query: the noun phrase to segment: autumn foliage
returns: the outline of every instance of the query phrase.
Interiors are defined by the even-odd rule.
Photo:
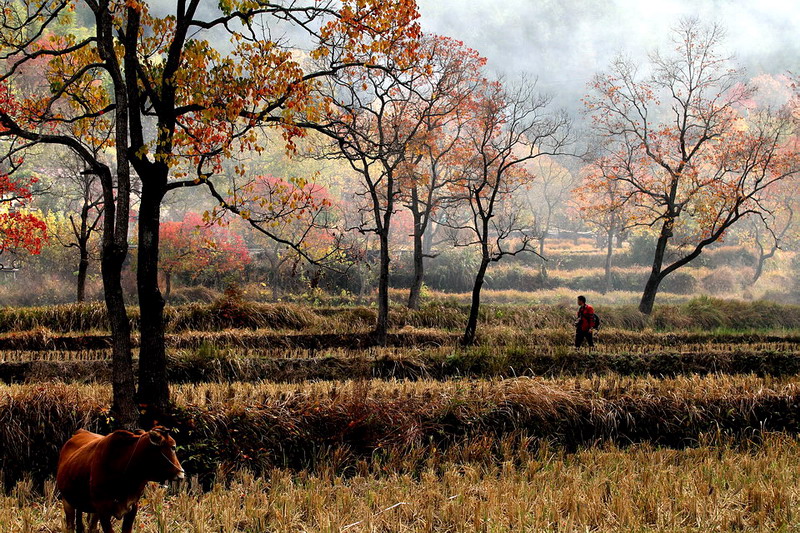
[[[47,228],[43,220],[36,215],[26,210],[32,198],[31,186],[36,183],[36,179],[32,178],[25,183],[12,180],[8,175],[2,175],[0,179],[0,256],[5,252],[18,252],[22,251],[33,254],[38,254],[47,238]]]
[[[744,217],[765,212],[764,200],[777,183],[793,174],[800,168],[792,135],[790,115],[787,111],[773,112],[747,109],[754,92],[721,49],[722,29],[717,25],[706,26],[692,19],[682,21],[674,31],[671,50],[653,55],[648,66],[649,76],[642,76],[638,67],[622,57],[614,61],[608,73],[597,74],[585,102],[596,132],[604,142],[603,171],[594,176],[602,189],[610,181],[629,207],[626,212],[633,224],[652,229],[657,238],[651,274],[645,287],[639,309],[644,313],[650,314],[660,282],[668,275],[698,257],[707,246],[722,239],[731,227]],[[620,206],[600,196],[598,201],[584,207],[590,211],[617,211]]]
[[[250,256],[241,236],[224,226],[205,224],[201,214],[188,212],[181,221],[161,223],[161,247],[160,251],[161,269],[169,283],[172,276],[179,275],[190,282],[201,278],[223,278],[228,275],[240,275],[251,260]],[[168,294],[170,289],[169,284],[167,288]]]

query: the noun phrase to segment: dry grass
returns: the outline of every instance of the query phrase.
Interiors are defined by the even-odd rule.
[[[273,469],[262,479],[243,472],[232,474],[204,494],[191,481],[168,491],[152,486],[146,491],[136,528],[144,533],[183,532],[360,532],[445,531],[449,532],[582,531],[795,531],[800,525],[796,510],[800,501],[800,446],[795,439],[773,434],[759,447],[704,446],[686,450],[669,450],[640,445],[623,449],[612,447],[591,448],[570,454],[545,446],[519,448],[518,442],[507,441],[506,456],[493,465],[457,458],[452,452],[442,459],[434,454],[416,475],[383,471],[364,461],[344,478],[331,467],[312,474]],[[60,510],[50,481],[43,496],[38,495],[24,482],[0,499],[0,530],[8,533],[61,530]],[[484,441],[465,444],[460,451],[461,458],[477,453],[488,444]]]
[[[479,346],[463,351],[448,343],[464,322],[464,305],[436,302],[417,312],[394,309],[392,327],[411,344],[382,348],[293,344],[284,334],[302,332],[310,339],[367,331],[375,316],[371,308],[319,308],[241,303],[184,306],[170,310],[172,367],[216,368],[207,378],[223,380],[264,371],[258,364],[269,360],[288,376],[300,366],[340,372],[312,377],[330,380],[287,384],[256,381],[185,384],[173,387],[179,455],[194,479],[169,492],[151,486],[141,509],[138,532],[383,531],[800,531],[800,441],[800,388],[795,375],[684,375],[672,378],[628,377],[617,374],[547,378],[423,380],[331,380],[339,375],[393,375],[385,369],[401,364],[423,376],[509,376],[533,367],[534,359],[547,360],[567,373],[569,365],[607,359],[634,369],[638,361],[676,363],[695,355],[715,370],[738,358],[756,366],[771,358],[793,373],[800,340],[796,331],[765,333],[767,328],[796,327],[797,308],[702,299],[660,307],[649,325],[659,328],[692,328],[696,331],[659,331],[646,327],[632,305],[604,309],[600,348],[589,356],[570,350],[573,295],[554,305],[484,306]],[[78,426],[107,432],[110,386],[43,382],[0,387],[0,474],[7,490],[0,489],[0,533],[61,531],[61,516],[52,481],[58,448]],[[71,378],[66,364],[106,366],[108,350],[88,348],[71,352],[58,347],[58,331],[102,328],[96,309],[67,307],[0,314],[0,329],[27,329],[7,336],[19,347],[0,354],[6,365],[30,363],[62,367],[50,377]],[[431,348],[415,343],[421,339],[442,343]],[[741,332],[741,323],[762,331]],[[45,350],[27,351],[38,342]],[[419,370],[426,365],[442,374]],[[206,331],[186,330],[200,324]]]
[[[223,332],[186,332],[168,336],[168,380],[178,383],[253,381],[297,382],[307,380],[336,380],[359,378],[451,379],[460,377],[487,378],[522,376],[585,375],[614,373],[624,375],[664,375],[726,373],[730,374],[789,375],[800,373],[800,337],[797,333],[691,332],[664,332],[605,329],[600,333],[596,349],[592,352],[573,350],[571,333],[562,329],[521,330],[506,326],[493,326],[483,329],[479,345],[465,349],[458,346],[458,336],[441,331],[406,328],[390,336],[391,346],[383,347],[364,345],[370,338],[356,335],[277,335],[269,331],[234,330]],[[110,349],[23,349],[0,350],[0,380],[8,383],[60,381],[71,382],[110,382]],[[58,337],[31,336],[35,348],[56,345]]]
[[[79,331],[86,331],[98,329],[108,330],[105,304],[98,302],[82,304],[68,304],[48,306],[20,308],[6,307],[0,308],[0,332],[34,330],[38,328],[47,328],[62,332]]]
[[[315,307],[290,304],[265,304],[224,299],[210,304],[191,304],[166,308],[167,331],[176,334],[201,331],[212,332],[225,336],[231,330],[269,330],[278,336],[291,332],[311,334],[365,334],[373,327],[376,315],[374,308],[360,307]],[[650,318],[644,316],[631,304],[619,305],[620,300],[611,295],[616,305],[605,304],[601,299],[590,299],[602,317],[605,327],[640,330],[650,327],[660,330],[707,330],[725,327],[732,330],[800,329],[800,306],[776,304],[762,301],[748,302],[712,299],[703,296],[676,305],[661,301]],[[0,308],[0,333],[7,333],[2,342],[10,343],[17,334],[23,342],[27,336],[32,340],[49,335],[82,332],[87,336],[106,329],[105,312],[100,304],[55,306],[44,308]],[[536,300],[509,305],[505,304],[488,304],[481,307],[479,330],[494,327],[514,328],[524,330],[551,328],[570,329],[575,313],[574,294],[564,294],[554,303],[542,303]],[[466,323],[468,305],[452,296],[430,301],[416,312],[397,305],[390,312],[390,327],[396,331],[408,327],[460,332]],[[138,310],[130,309],[129,314],[134,330],[138,325]]]
[[[339,471],[349,470],[378,453],[386,469],[396,472],[417,471],[435,450],[444,451],[474,442],[488,442],[497,455],[500,444],[511,435],[556,443],[570,449],[598,442],[650,442],[679,447],[692,446],[706,438],[758,438],[765,431],[797,432],[800,415],[800,386],[791,378],[771,378],[715,376],[666,379],[609,377],[431,382],[384,381],[318,382],[291,385],[248,383],[184,385],[173,388],[178,409],[171,423],[177,430],[186,470],[208,477],[220,464],[235,469],[244,466],[263,473],[277,465],[301,470],[331,467]],[[0,387],[0,468],[9,480],[17,480],[24,472],[40,481],[53,474],[58,447],[79,427],[108,430],[104,409],[110,397],[109,386],[48,384]],[[487,463],[495,462],[495,455],[482,458]]]
[[[264,383],[211,383],[179,385],[173,388],[176,403],[204,408],[234,409],[238,407],[255,407],[277,402],[286,406],[302,400],[313,402],[318,406],[332,406],[354,402],[383,402],[398,398],[408,400],[408,411],[419,399],[432,408],[435,404],[484,405],[490,407],[509,399],[540,401],[548,409],[555,409],[554,401],[570,397],[601,401],[621,398],[651,400],[671,398],[689,400],[715,400],[747,396],[751,398],[772,395],[793,395],[800,392],[800,385],[793,376],[785,377],[730,376],[726,375],[684,376],[663,379],[654,377],[628,377],[613,375],[609,376],[501,379],[496,380],[406,381],[382,380],[330,382],[311,381],[297,384]],[[77,386],[78,391],[87,391],[92,399],[110,393],[107,386]],[[9,390],[21,393],[42,388],[29,385],[10,386]]]
[[[514,334],[506,328],[497,328],[489,335],[484,336],[485,344],[464,348],[452,345],[450,337],[443,336],[441,345],[425,342],[416,344],[412,335],[407,344],[392,346],[371,346],[367,348],[351,346],[309,347],[288,337],[280,344],[271,344],[272,333],[234,332],[224,335],[207,334],[202,332],[167,337],[168,347],[167,352],[172,362],[205,360],[209,359],[238,362],[247,359],[277,359],[300,360],[319,358],[381,360],[439,361],[451,357],[469,357],[473,356],[506,358],[509,353],[535,357],[557,357],[589,358],[590,354],[584,350],[576,352],[571,345],[572,337],[570,332],[550,330]],[[769,353],[794,354],[800,351],[800,336],[793,334],[776,335],[747,333],[726,335],[711,333],[683,333],[631,332],[608,329],[595,336],[596,344],[592,357],[671,354],[677,356],[684,354],[703,354],[709,359],[736,353],[751,354],[755,359]],[[54,349],[48,350],[15,349],[0,351],[0,363],[110,361],[111,349],[64,350]],[[432,335],[423,339],[431,341]]]
[[[548,305],[573,306],[578,293],[574,289],[562,288],[532,291],[512,290],[498,290],[484,289],[481,293],[481,303],[492,305]],[[617,305],[638,305],[641,298],[641,291],[614,291],[604,294],[587,288],[580,293],[584,295],[592,305],[610,306]],[[463,305],[468,305],[472,295],[468,293],[451,293],[429,290],[429,301],[440,301],[457,303]],[[658,305],[678,305],[691,300],[694,296],[665,293],[658,296]]]
[[[355,333],[278,333],[273,330],[252,330],[233,329],[217,332],[189,331],[166,335],[167,348],[181,350],[194,350],[210,348],[216,351],[237,350],[261,351],[266,358],[274,353],[300,353],[304,351],[318,353],[328,350],[381,350],[367,332]],[[800,344],[800,334],[795,330],[756,330],[657,331],[652,329],[636,330],[614,327],[606,324],[596,336],[599,349],[614,352],[645,352],[668,348],[681,350],[705,347],[713,351],[723,349],[731,352],[739,347],[745,350],[756,344],[768,349],[779,347],[794,348]],[[40,329],[31,332],[17,332],[0,335],[0,362],[33,359],[60,360],[96,358],[90,354],[109,353],[110,337],[103,335],[64,335]],[[571,345],[574,337],[574,330],[568,325],[554,326],[541,323],[532,327],[519,315],[502,318],[503,311],[497,310],[503,321],[517,321],[519,325],[487,324],[478,330],[477,345],[491,348],[528,347],[544,353],[550,353]],[[410,349],[434,346],[458,347],[462,332],[412,326],[405,326],[390,333],[387,342],[390,349]],[[133,336],[133,345],[138,347],[138,335]]]

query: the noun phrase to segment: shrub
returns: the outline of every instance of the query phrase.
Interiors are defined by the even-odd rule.
[[[554,282],[548,278],[543,278],[539,268],[524,267],[515,265],[503,264],[491,265],[487,273],[485,281],[485,287],[496,290],[505,290],[509,289],[526,290],[537,290],[552,287]]]
[[[652,265],[656,242],[654,236],[643,234],[639,234],[631,238],[630,241],[629,253],[632,261],[636,264],[643,265]]]
[[[732,294],[738,291],[741,286],[741,281],[740,276],[731,267],[717,267],[710,273],[704,276],[700,280],[700,285],[702,289],[716,295],[721,295]]]
[[[696,279],[691,272],[691,270],[678,270],[668,275],[662,282],[660,288],[661,291],[677,294],[692,294],[696,292],[698,287],[698,284]],[[643,282],[642,287],[645,286]]]
[[[712,268],[725,267],[753,267],[757,264],[757,259],[754,253],[746,248],[739,246],[720,246],[704,251],[697,259],[698,264]]]
[[[181,287],[173,290],[170,295],[169,300],[170,304],[174,305],[178,305],[190,303],[211,303],[217,300],[221,297],[221,293],[210,288],[202,286],[192,286],[190,287]]]
[[[454,248],[444,252],[427,263],[425,275],[425,282],[433,288],[450,292],[465,292],[472,289],[475,274],[478,264],[477,252],[471,248]]]
[[[5,305],[26,306],[36,306],[73,303],[76,299],[76,283],[74,277],[62,277],[58,275],[42,274],[31,271],[20,271],[13,277],[8,273],[0,273],[0,302]],[[99,282],[90,280],[86,287],[86,295],[89,300],[102,299],[102,292]]]
[[[167,328],[172,331],[191,330],[208,330],[213,331],[238,328],[249,329],[269,328],[274,329],[288,328],[293,329],[301,329],[315,325],[320,319],[310,308],[294,304],[264,304],[240,300],[236,297],[226,297],[217,300],[209,305],[199,304],[191,304],[169,309],[167,316]]]

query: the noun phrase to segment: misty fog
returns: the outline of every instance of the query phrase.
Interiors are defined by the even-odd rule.
[[[681,17],[696,16],[708,22],[718,22],[727,28],[726,46],[752,77],[762,73],[779,74],[799,69],[800,45],[796,30],[800,25],[800,7],[797,3],[779,0],[752,2],[741,0],[675,0],[656,2],[643,2],[636,0],[574,0],[538,2],[523,0],[493,1],[421,0],[419,4],[423,30],[462,40],[488,58],[490,69],[512,77],[524,71],[538,77],[540,89],[553,94],[556,103],[573,111],[580,110],[580,102],[593,75],[619,53],[640,58],[664,43],[670,30]]]

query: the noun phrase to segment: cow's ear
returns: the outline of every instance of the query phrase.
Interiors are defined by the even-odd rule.
[[[164,440],[164,435],[160,432],[156,430],[152,430],[148,432],[150,443],[156,446],[160,446]]]

